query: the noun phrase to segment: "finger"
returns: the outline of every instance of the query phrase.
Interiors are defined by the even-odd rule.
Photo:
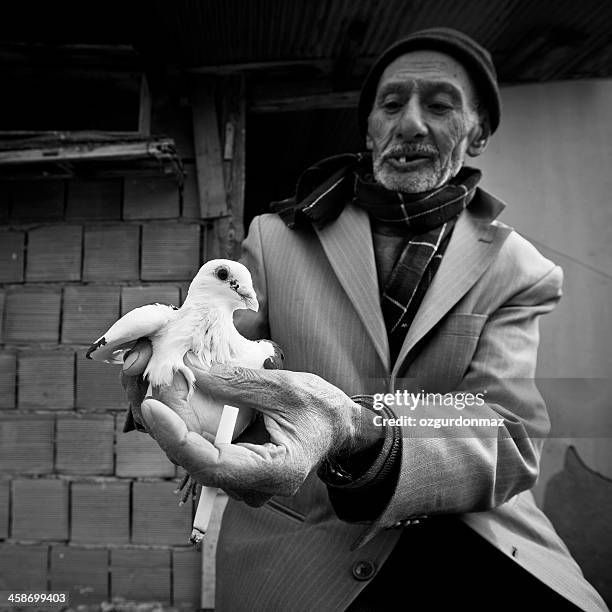
[[[247,368],[223,366],[215,366],[210,370],[203,368],[195,357],[187,357],[186,362],[194,374],[196,387],[205,391],[221,402],[240,407],[260,408],[265,405],[273,386],[277,386],[276,380],[270,379],[269,372],[273,376],[276,371],[270,370],[260,371]],[[262,378],[261,372],[265,372],[266,379]]]
[[[141,338],[136,344],[132,350],[125,357],[123,365],[123,372],[131,376],[139,375],[143,373],[152,355],[152,346],[150,341],[146,338]]]
[[[259,496],[272,495],[290,496],[295,494],[308,474],[305,464],[296,463],[285,446],[268,443],[261,445],[246,443],[232,445],[232,448],[240,448],[249,452],[251,457],[256,459],[252,462],[259,466],[259,473],[252,476],[251,485],[246,491],[243,500],[251,505],[256,505],[256,499],[251,498],[252,501],[247,501],[246,497],[255,494]],[[220,444],[220,461],[224,460],[224,447]]]
[[[172,407],[174,403],[181,403],[186,401],[190,389],[184,375],[179,372],[174,372],[172,383],[169,385],[159,386],[153,387],[153,395],[165,404]]]
[[[129,404],[126,420],[123,431],[128,432],[137,429],[141,431],[145,431],[140,413],[140,405],[146,395],[147,385],[140,376],[129,376],[122,372],[120,374],[121,383],[126,393]]]
[[[236,445],[246,449],[247,449],[256,455],[269,462],[281,463],[285,461],[287,452],[287,448],[270,442],[263,444],[254,444],[246,442],[242,442]]]
[[[144,399],[146,395],[146,391],[143,391],[142,395],[137,403],[131,402],[130,405],[130,409],[133,418],[135,422],[141,427],[143,431],[147,432],[147,427],[142,416],[141,411],[141,404]]]
[[[131,376],[122,371],[120,374],[120,378],[123,388],[126,392],[129,401],[134,404],[140,404],[145,397],[148,386],[146,382],[139,376]]]
[[[176,458],[175,449],[179,448],[187,433],[187,427],[180,417],[173,412],[170,408],[158,401],[148,397],[141,405],[141,414],[145,422],[150,433],[166,453],[173,458]]]
[[[177,464],[183,466],[196,481],[203,485],[227,488],[244,498],[248,494],[275,494],[288,495],[293,494],[303,479],[297,480],[295,470],[285,468],[286,449],[269,443],[261,446],[246,444],[220,444],[217,448],[198,434],[189,431],[181,418],[168,407],[155,399],[146,399],[142,405],[142,412],[152,435],[171,460]]]
[[[184,467],[191,474],[198,473],[198,483],[209,484],[207,476],[207,468],[214,469],[218,461],[219,453],[215,447],[201,436],[188,430],[186,424],[174,411],[164,404],[152,398],[148,398],[142,403],[141,411],[150,433],[173,462]]]
[[[192,395],[188,402],[188,395],[191,389],[185,378],[181,372],[175,372],[171,385],[166,385],[153,388],[153,398],[158,400],[173,410],[185,423],[188,429],[206,437],[209,441],[213,441],[223,405],[217,405],[210,401],[197,390]]]
[[[213,372],[227,375],[225,376],[219,376],[216,378],[224,378],[231,377],[234,371],[238,371],[242,369],[235,366],[235,368],[228,366],[213,366],[212,369],[204,364],[202,362],[192,351],[185,353],[184,362],[193,372],[196,377],[196,379],[201,376],[204,381],[208,381],[211,377],[214,378]]]

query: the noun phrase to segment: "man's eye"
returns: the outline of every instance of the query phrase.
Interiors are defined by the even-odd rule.
[[[380,103],[381,108],[388,112],[396,112],[401,108],[402,104],[398,99],[394,98],[387,98],[382,100],[381,105]]]
[[[383,109],[388,112],[396,112],[401,108],[401,104],[397,102],[388,102],[383,104]]]
[[[447,103],[437,102],[433,102],[428,105],[429,110],[437,114],[443,114],[448,112],[453,109],[452,105]]]

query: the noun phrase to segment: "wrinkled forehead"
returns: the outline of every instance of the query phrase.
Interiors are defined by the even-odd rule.
[[[470,102],[475,101],[476,97],[474,86],[467,70],[460,62],[453,57],[443,52],[431,50],[418,50],[401,55],[390,63],[385,69],[378,83],[377,94],[386,87],[402,85],[411,86],[422,82],[431,85],[438,83],[443,87],[452,86],[462,93],[465,99]]]

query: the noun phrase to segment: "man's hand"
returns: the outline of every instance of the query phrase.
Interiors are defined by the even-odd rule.
[[[205,485],[223,488],[232,496],[243,500],[252,505],[260,505],[273,495],[291,495],[296,492],[308,475],[330,452],[350,447],[354,440],[361,408],[340,390],[313,374],[276,370],[256,370],[215,367],[209,372],[199,368],[191,359],[189,366],[195,374],[197,387],[205,389],[217,401],[238,407],[252,408],[263,415],[263,422],[269,435],[269,442],[258,444],[244,442],[216,447],[198,433],[189,430],[184,421],[172,408],[174,390],[170,396],[162,392],[161,396],[171,406],[154,399],[145,399],[141,408],[148,430],[173,462],[184,467],[194,480]]]
[[[194,390],[190,389],[182,374],[175,374],[171,385],[152,389],[150,395],[171,407],[185,422],[189,430],[200,434],[213,442],[218,427],[223,406],[202,387],[198,387]],[[151,343],[146,339],[141,339],[127,357],[124,363],[122,373],[122,383],[130,401],[130,412],[136,427],[144,431],[148,431],[141,413],[141,404],[147,394],[148,385],[141,375],[144,371],[152,354]],[[250,426],[253,417],[251,411],[241,410],[234,431],[240,433],[241,441],[267,441],[267,435],[263,427]],[[202,367],[198,360],[193,357],[191,364]],[[247,435],[241,434],[248,426],[250,431]],[[189,391],[192,391],[188,400]]]
[[[310,472],[330,453],[355,450],[372,443],[380,433],[364,427],[364,423],[371,423],[361,408],[339,389],[313,374],[278,370],[253,370],[242,368],[215,367],[210,371],[204,370],[196,359],[186,357],[186,363],[194,373],[198,390],[205,393],[218,403],[255,409],[262,417],[239,438],[240,442],[216,447],[193,402],[186,402],[188,388],[182,375],[176,373],[172,386],[154,390],[155,398],[144,399],[143,385],[135,382],[146,366],[151,352],[147,341],[136,346],[124,365],[124,380],[132,405],[135,420],[143,424],[174,463],[183,467],[198,483],[222,488],[231,496],[253,505],[261,505],[273,495],[292,495],[301,485]]]

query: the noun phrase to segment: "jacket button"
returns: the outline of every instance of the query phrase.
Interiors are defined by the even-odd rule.
[[[353,565],[352,569],[352,573],[355,579],[360,581],[364,581],[368,580],[373,577],[376,571],[376,565],[371,561],[358,561]]]

